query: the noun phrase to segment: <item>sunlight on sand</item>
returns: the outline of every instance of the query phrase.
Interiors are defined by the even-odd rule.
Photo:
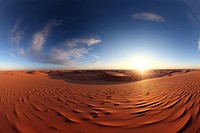
[[[184,70],[152,70],[148,72],[148,76],[145,74],[140,77],[135,73],[130,71],[110,70],[103,71],[101,70],[90,70],[86,71],[0,71],[0,120],[1,124],[0,131],[2,133],[6,132],[12,133],[21,132],[30,133],[47,132],[64,133],[68,132],[71,133],[75,132],[100,133],[105,132],[114,133],[118,132],[123,133],[141,133],[152,132],[173,133],[178,132],[199,133],[200,129],[199,123],[200,121],[200,103],[199,99],[200,75],[200,71]]]

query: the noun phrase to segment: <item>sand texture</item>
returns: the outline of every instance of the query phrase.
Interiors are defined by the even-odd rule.
[[[13,133],[17,132],[28,133],[47,133],[74,132],[81,133],[85,132],[92,133],[163,133],[183,133],[200,133],[200,71],[176,70],[159,70],[140,76],[131,75],[135,78],[130,79],[130,73],[122,74],[118,72],[92,71],[84,72],[86,71],[0,71],[0,133]],[[127,80],[117,82],[122,79],[124,75]]]

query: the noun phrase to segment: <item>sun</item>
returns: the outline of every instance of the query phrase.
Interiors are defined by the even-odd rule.
[[[155,59],[150,55],[142,54],[136,54],[134,55],[133,55],[127,59],[125,63],[122,65],[121,66],[126,69],[136,70],[137,71],[141,73],[142,74],[147,74],[145,73],[152,69],[157,68],[158,64],[159,65]]]
[[[144,72],[148,70],[149,68],[150,70],[150,63],[149,59],[145,56],[138,56],[134,58],[133,63],[133,69],[135,69],[140,72]]]

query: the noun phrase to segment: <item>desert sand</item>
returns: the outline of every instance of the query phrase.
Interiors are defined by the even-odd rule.
[[[0,133],[13,133],[17,132],[28,133],[37,133],[44,132],[52,133],[69,132],[107,133],[156,133],[173,133],[177,132],[196,133],[200,133],[200,71],[178,70],[156,70],[140,76],[136,76],[135,71],[131,76],[130,72],[114,71],[110,72],[106,71],[0,71]],[[126,80],[121,81],[124,77]]]

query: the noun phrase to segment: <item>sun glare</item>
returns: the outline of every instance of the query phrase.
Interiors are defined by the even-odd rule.
[[[149,68],[150,70],[150,62],[148,58],[144,56],[139,56],[135,58],[133,62],[133,69],[135,69],[141,72],[144,72],[148,70]]]

